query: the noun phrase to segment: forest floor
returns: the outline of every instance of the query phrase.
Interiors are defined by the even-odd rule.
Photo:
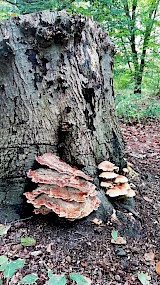
[[[160,285],[160,279],[155,270],[155,265],[160,259],[160,154],[160,123],[151,121],[146,125],[139,124],[131,126],[121,123],[122,131],[124,136],[126,147],[126,159],[133,164],[130,175],[129,181],[136,190],[135,205],[135,210],[138,214],[139,218],[132,215],[125,210],[121,209],[126,217],[131,220],[129,224],[121,221],[113,220],[110,216],[106,223],[99,226],[89,221],[84,220],[73,222],[49,219],[37,216],[25,221],[18,221],[13,223],[7,234],[1,237],[0,255],[5,254],[11,259],[20,258],[25,258],[25,267],[14,276],[9,284],[19,284],[18,279],[29,273],[38,273],[39,279],[35,284],[47,284],[47,270],[50,268],[54,274],[77,272],[89,277],[94,285],[138,285],[142,284],[137,277],[138,272],[148,273],[151,278],[150,284],[155,285]],[[111,242],[111,234],[113,230],[117,230],[119,235],[125,237],[127,242],[125,245],[116,245]],[[35,246],[23,247],[20,242],[21,236],[27,236],[35,238],[36,242]],[[120,209],[117,209],[117,215]]]

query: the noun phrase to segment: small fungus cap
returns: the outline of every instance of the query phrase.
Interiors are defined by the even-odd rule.
[[[129,190],[130,189],[130,185],[126,182],[124,183],[120,183],[122,184],[118,185],[118,188],[123,191],[124,190]]]
[[[122,190],[117,186],[116,186],[108,190],[107,191],[107,195],[109,195],[111,197],[115,197],[127,195],[128,191],[126,190]]]
[[[116,173],[112,172],[102,172],[99,176],[100,178],[113,179],[117,177],[118,175]]]
[[[122,170],[124,174],[128,173],[129,172],[128,168],[123,168]]]
[[[128,180],[125,176],[121,175],[119,175],[114,179],[114,183],[124,183],[128,182]]]
[[[129,197],[134,197],[136,194],[134,190],[130,189],[128,189],[127,194],[126,196]]]
[[[113,170],[118,168],[112,163],[108,161],[104,161],[102,162],[98,165],[98,169],[100,169],[104,171],[113,171]]]
[[[109,182],[106,182],[102,181],[100,185],[102,186],[100,187],[111,188],[113,187],[113,184]]]

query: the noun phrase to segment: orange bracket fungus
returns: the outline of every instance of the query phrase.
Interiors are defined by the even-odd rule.
[[[100,185],[105,188],[106,192],[107,195],[111,197],[131,197],[135,196],[135,191],[131,189],[129,184],[128,183],[128,178],[125,176],[115,173],[115,171],[118,171],[118,167],[116,166],[112,163],[108,161],[103,161],[98,165],[98,169],[102,170],[102,171],[99,176],[102,180]],[[127,170],[125,167],[123,170],[123,173],[127,174]]]
[[[87,175],[83,171],[76,169],[63,161],[57,156],[51,153],[46,153],[41,156],[36,157],[36,160],[42,165],[49,167],[50,168],[40,168],[36,170],[28,170],[27,176],[32,179],[33,182],[38,183],[38,187],[31,192],[24,193],[27,199],[27,202],[33,204],[34,208],[35,208],[34,212],[37,214],[41,213],[41,214],[45,215],[51,212],[55,212],[59,217],[63,217],[72,220],[79,219],[88,216],[93,210],[97,210],[100,204],[100,201],[97,196],[97,191],[94,189],[96,188],[94,184],[90,182],[94,179]]]

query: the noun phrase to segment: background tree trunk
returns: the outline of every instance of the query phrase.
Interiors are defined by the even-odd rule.
[[[0,142],[1,157],[0,188],[1,217],[9,214],[7,206],[13,206],[22,204],[22,192],[29,190],[32,186],[26,177],[27,170],[35,168],[35,155],[50,151],[60,156],[64,161],[81,169],[93,176],[98,188],[97,169],[97,164],[104,160],[108,159],[121,167],[123,166],[124,146],[115,113],[112,72],[113,64],[114,47],[105,31],[96,23],[89,18],[73,15],[69,15],[63,12],[53,12],[46,11],[10,19],[2,23],[0,27],[0,76],[1,124],[0,129],[2,138]],[[105,211],[110,210],[110,205],[101,191],[103,198]]]

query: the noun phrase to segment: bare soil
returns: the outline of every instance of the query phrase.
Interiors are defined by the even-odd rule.
[[[155,265],[160,259],[160,127],[159,123],[151,122],[146,125],[138,125],[132,126],[121,124],[126,146],[126,160],[132,163],[129,178],[132,188],[136,190],[135,205],[137,216],[133,215],[121,206],[116,209],[116,213],[119,220],[114,220],[110,216],[105,224],[98,226],[87,220],[82,220],[74,222],[70,222],[60,219],[53,215],[43,217],[39,216],[35,216],[28,220],[14,222],[6,235],[1,237],[0,255],[5,254],[11,259],[22,258],[26,259],[25,266],[22,270],[17,272],[16,276],[11,280],[9,284],[19,284],[18,280],[23,276],[29,273],[37,273],[39,277],[36,285],[47,284],[47,272],[50,268],[54,274],[77,272],[89,277],[94,285],[139,285],[141,284],[137,277],[138,272],[148,273],[151,277],[150,285],[160,285],[160,279],[155,270]],[[116,245],[111,243],[111,231],[118,230],[119,236],[126,237],[127,243],[124,245]],[[25,236],[35,237],[36,241],[36,245],[31,247],[23,247],[20,242],[21,237]],[[147,261],[145,253],[153,253],[151,260]]]

